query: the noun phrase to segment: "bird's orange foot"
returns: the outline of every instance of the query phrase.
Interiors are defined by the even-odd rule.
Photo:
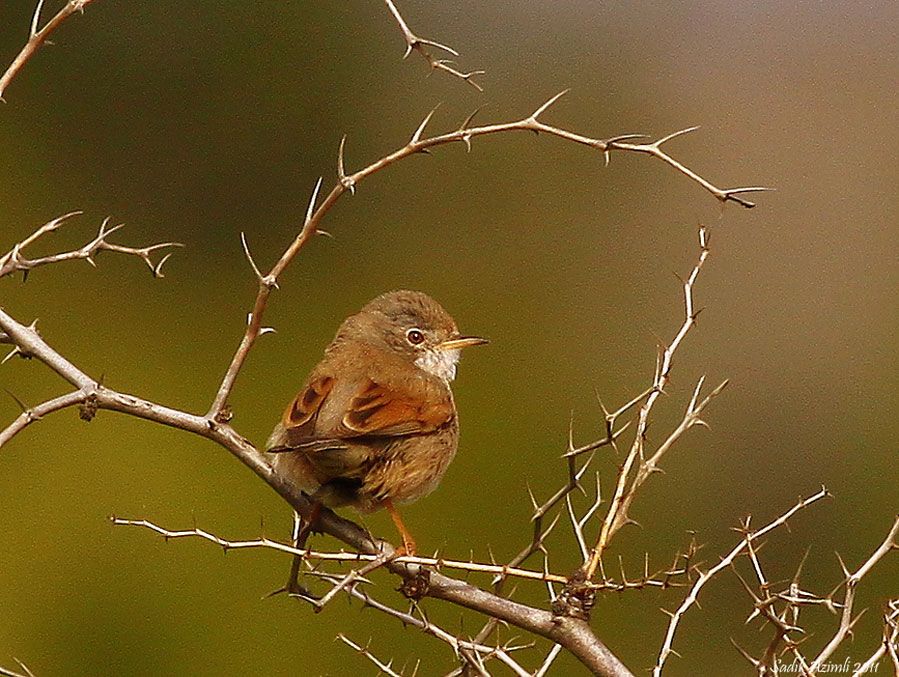
[[[396,556],[415,556],[417,550],[417,546],[415,541],[403,522],[398,512],[390,499],[385,499],[382,503],[390,515],[396,527],[402,538],[403,544],[400,548],[396,550]]]
[[[416,556],[417,552],[417,545],[413,539],[407,535],[403,535],[403,543],[400,547],[396,549],[396,557],[403,557],[407,556],[412,557]]]

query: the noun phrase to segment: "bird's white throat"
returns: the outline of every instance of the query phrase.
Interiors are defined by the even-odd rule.
[[[429,350],[415,360],[415,364],[423,370],[440,378],[448,382],[453,380],[456,375],[457,364],[460,357],[460,350]]]

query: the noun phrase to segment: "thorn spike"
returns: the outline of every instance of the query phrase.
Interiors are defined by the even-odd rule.
[[[413,135],[410,141],[410,145],[414,145],[418,143],[424,130],[434,114],[441,104],[438,104],[427,114]]]
[[[547,110],[561,98],[569,92],[570,88],[562,91],[552,97],[539,107],[530,117],[531,121],[536,121],[539,116]]]
[[[304,227],[308,226],[313,216],[317,199],[322,183],[322,177],[319,177],[312,194],[307,210],[304,223]]]

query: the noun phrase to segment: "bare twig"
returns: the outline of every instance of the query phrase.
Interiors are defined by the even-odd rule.
[[[556,644],[550,650],[540,667],[535,673],[534,677],[545,677],[550,667],[562,650],[562,647]]]
[[[127,519],[114,516],[110,519],[114,525],[144,528],[161,535],[167,540],[186,538],[200,538],[216,544],[226,551],[246,549],[269,549],[297,556],[308,561],[373,564],[377,567],[383,566],[386,561],[383,555],[345,551],[329,552],[296,547],[267,537],[243,540],[229,540],[198,527],[182,530],[172,530],[145,519]],[[516,578],[546,583],[565,584],[569,581],[566,576],[545,571],[538,571],[510,566],[434,557],[404,555],[390,559],[397,564],[431,568],[438,571],[445,569],[477,573],[505,578]],[[666,570],[636,581],[610,579],[587,584],[598,590],[620,591],[650,587],[674,587],[669,578],[686,572]],[[354,572],[355,577],[364,576],[370,570],[359,570]],[[352,583],[351,579],[344,582],[342,588]]]
[[[45,0],[38,0],[33,17],[28,40],[22,49],[0,78],[0,101],[3,101],[3,95],[8,86],[18,73],[57,29],[71,16],[77,12],[82,12],[87,5],[91,4],[95,0],[69,0],[61,10],[41,28],[39,28],[41,11]]]
[[[684,338],[695,324],[698,313],[694,306],[693,289],[697,278],[709,254],[708,235],[705,227],[700,225],[699,232],[700,251],[698,260],[687,279],[683,281],[684,307],[684,320],[671,343],[662,349],[658,359],[653,383],[640,407],[634,439],[629,452],[620,470],[612,500],[595,545],[584,565],[584,574],[587,580],[592,579],[601,562],[602,556],[612,538],[622,526],[631,521],[628,512],[638,490],[652,474],[659,472],[659,464],[662,458],[685,432],[696,425],[705,425],[700,415],[704,409],[726,386],[726,380],[699,402],[704,377],[699,380],[682,421],[651,456],[647,458],[645,452],[646,434],[653,406],[668,384],[674,355]],[[636,470],[631,474],[636,463]]]
[[[568,504],[569,497],[575,490],[584,491],[580,481],[589,468],[597,450],[607,446],[614,447],[617,439],[625,432],[629,424],[616,428],[618,418],[643,399],[649,393],[645,391],[612,413],[606,411],[604,406],[606,430],[604,438],[579,446],[575,446],[573,420],[569,424],[568,443],[566,453],[562,456],[566,462],[567,474],[566,483],[561,487],[544,502],[539,504],[528,486],[528,493],[533,509],[531,519],[533,530],[531,541],[508,562],[509,567],[518,567],[539,551],[543,553],[545,562],[547,555],[545,542],[558,523],[562,513],[558,512],[544,529],[544,521],[547,515],[564,502]],[[632,587],[626,580],[618,583],[610,579],[605,579],[598,584],[592,582],[588,585],[603,589],[623,590]],[[476,641],[484,641],[496,628],[498,624],[497,619],[489,619],[475,637]],[[503,594],[504,576],[498,576],[493,581],[495,594]],[[578,467],[577,458],[587,454],[587,459]],[[600,498],[597,474],[597,507]]]
[[[899,598],[888,601],[883,617],[884,622],[883,631],[883,641],[875,652],[853,673],[853,677],[860,677],[876,671],[876,666],[885,655],[889,655],[893,664],[894,670],[899,675]]]
[[[0,257],[0,278],[19,271],[26,274],[33,269],[45,265],[74,260],[84,260],[96,267],[95,256],[104,250],[138,257],[147,265],[154,277],[163,278],[162,268],[173,252],[166,253],[157,262],[151,257],[161,250],[185,246],[177,242],[166,242],[140,248],[128,247],[109,242],[107,238],[114,233],[124,227],[124,223],[111,226],[108,218],[103,221],[95,238],[78,249],[33,259],[26,258],[22,253],[25,248],[47,234],[57,230],[71,218],[83,212],[74,211],[56,218],[42,226],[29,236],[17,244],[7,253]]]
[[[839,588],[844,587],[845,591],[840,605],[842,609],[839,629],[810,665],[810,673],[814,674],[818,672],[834,652],[850,633],[858,616],[853,617],[853,609],[856,588],[858,584],[883,557],[890,551],[899,549],[899,516],[897,516],[886,538],[874,552],[855,572],[850,573],[840,560],[845,579],[831,595],[831,600]]]
[[[82,390],[78,390],[50,400],[31,408],[23,408],[23,412],[10,424],[0,432],[0,448],[25,428],[35,422],[40,420],[46,415],[56,411],[83,403],[90,397],[92,393]]]
[[[800,589],[800,578],[809,550],[805,554],[801,560],[787,590],[779,593],[772,593],[772,584],[764,574],[755,543],[750,540],[747,544],[747,553],[759,582],[760,598],[755,595],[744,582],[747,590],[754,600],[754,608],[746,622],[747,624],[759,615],[775,629],[771,639],[763,654],[758,660],[757,667],[761,675],[778,675],[780,671],[779,658],[788,651],[793,657],[793,663],[804,677],[809,674],[809,665],[807,660],[800,650],[800,644],[806,640],[809,634],[798,624],[801,608],[807,606],[827,606],[830,601]],[[784,606],[779,614],[775,605],[782,602]],[[802,634],[798,639],[791,638],[791,633]],[[746,652],[738,648],[740,652],[747,656]],[[743,581],[732,564],[739,579]]]
[[[761,616],[775,628],[774,635],[761,658],[756,659],[734,642],[732,642],[739,652],[759,669],[760,674],[767,675],[772,671],[776,674],[778,669],[777,659],[780,655],[780,647],[782,643],[789,649],[794,650],[799,667],[803,670],[803,674],[807,674],[808,666],[804,658],[796,649],[798,642],[790,637],[790,633],[805,633],[804,629],[797,625],[796,621],[788,622],[788,616],[792,606],[788,604],[782,614],[778,614],[774,605],[778,598],[767,595],[763,599],[755,595],[751,587],[732,563],[731,566],[734,573],[754,602],[754,610],[750,620],[757,615]],[[747,540],[747,552],[750,559],[755,559],[753,541]],[[755,566],[759,566],[756,560]]]
[[[675,612],[669,613],[670,620],[657,662],[653,670],[654,677],[660,677],[662,670],[667,659],[674,651],[672,647],[674,637],[679,623],[684,615],[696,602],[701,589],[716,575],[731,565],[737,557],[743,554],[749,544],[780,526],[784,525],[798,512],[821,499],[830,495],[823,486],[818,492],[806,498],[802,499],[794,506],[777,518],[760,529],[750,532],[748,517],[741,529],[744,537],[720,562],[706,571],[700,573],[683,602]]]
[[[392,668],[393,663],[392,659],[386,663],[380,660],[371,653],[369,649],[369,645],[362,646],[352,641],[341,632],[336,636],[347,645],[373,663],[378,668],[379,672],[388,675],[388,677],[402,677],[400,673],[395,672]]]
[[[35,677],[31,670],[21,661],[19,659],[13,658],[23,672],[17,672],[7,668],[0,666],[0,677]]]
[[[416,605],[419,615],[403,612],[379,601],[367,593],[355,587],[350,587],[345,590],[351,596],[361,601],[367,606],[400,620],[405,625],[411,626],[448,644],[457,655],[462,651],[469,651],[482,657],[496,657],[520,677],[530,677],[530,673],[514,660],[510,654],[514,647],[500,647],[485,645],[476,641],[462,639],[448,632],[430,621],[420,608]],[[337,582],[337,577],[323,576],[333,581]]]
[[[415,35],[401,15],[392,0],[385,0],[386,5],[402,31],[407,46],[403,59],[407,58],[414,51],[418,52],[427,62],[432,70],[440,70],[465,81],[479,91],[483,91],[482,87],[472,78],[485,74],[484,70],[477,70],[469,72],[464,72],[455,68],[451,59],[439,59],[433,56],[428,48],[434,48],[447,53],[458,58],[459,53],[447,45],[434,41],[421,38]]]

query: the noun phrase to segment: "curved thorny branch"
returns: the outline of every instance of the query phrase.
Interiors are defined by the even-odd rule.
[[[318,197],[323,181],[320,177],[312,192],[303,225],[299,233],[267,274],[263,274],[254,260],[244,239],[244,250],[258,283],[258,293],[243,336],[207,414],[211,418],[225,420],[228,416],[227,400],[239,373],[254,343],[263,328],[262,319],[272,290],[278,288],[278,279],[302,248],[318,233],[322,220],[343,194],[348,191],[354,194],[358,184],[370,176],[408,157],[421,153],[428,153],[431,148],[453,143],[464,143],[470,151],[472,138],[516,131],[543,133],[598,150],[604,154],[607,161],[612,151],[632,152],[656,157],[697,183],[722,203],[734,202],[748,208],[755,207],[754,203],[742,198],[742,194],[770,190],[759,186],[724,189],[719,188],[667,154],[662,148],[663,144],[678,135],[693,130],[685,130],[650,143],[640,144],[623,141],[637,135],[628,135],[602,139],[589,137],[543,123],[539,118],[568,91],[566,90],[554,96],[522,120],[477,127],[471,125],[475,112],[470,115],[456,131],[423,138],[423,134],[436,109],[428,113],[405,145],[354,173],[347,173],[345,167],[345,137],[341,140],[338,151],[337,168],[338,180],[319,204]]]

